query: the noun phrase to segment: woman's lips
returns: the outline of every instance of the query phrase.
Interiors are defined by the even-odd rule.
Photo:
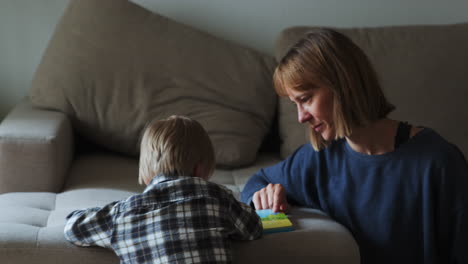
[[[312,128],[317,132],[319,132],[321,129],[323,125],[323,123],[321,123],[317,125]]]

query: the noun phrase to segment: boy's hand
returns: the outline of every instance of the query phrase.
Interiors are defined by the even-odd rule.
[[[286,198],[286,194],[285,190],[281,184],[271,184],[271,183],[262,189],[254,193],[252,201],[254,205],[257,210],[264,209],[272,209],[274,213],[280,211],[286,213],[290,210],[290,206],[288,203]]]

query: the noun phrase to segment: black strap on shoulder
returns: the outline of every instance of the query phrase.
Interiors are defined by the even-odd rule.
[[[408,122],[400,122],[399,124],[395,138],[394,150],[395,149],[396,149],[401,145],[408,141],[410,137],[411,125],[408,124]]]

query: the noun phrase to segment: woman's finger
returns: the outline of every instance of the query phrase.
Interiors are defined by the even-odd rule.
[[[261,206],[262,208],[260,209],[266,209],[270,208],[269,205],[269,200],[268,193],[266,188],[263,188],[260,192],[260,196]]]
[[[272,207],[274,212],[283,211],[285,211],[285,209],[289,209],[289,206],[287,202],[285,190],[281,184],[276,184],[275,186],[275,190],[273,200],[273,207]]]
[[[261,205],[260,194],[259,196],[259,191],[255,192],[253,196],[252,201],[254,205],[255,209],[259,210],[262,209]]]

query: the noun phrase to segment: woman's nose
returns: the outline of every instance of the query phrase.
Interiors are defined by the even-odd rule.
[[[304,123],[311,119],[311,114],[302,107],[299,104],[297,108],[298,115],[298,119],[299,123]]]

